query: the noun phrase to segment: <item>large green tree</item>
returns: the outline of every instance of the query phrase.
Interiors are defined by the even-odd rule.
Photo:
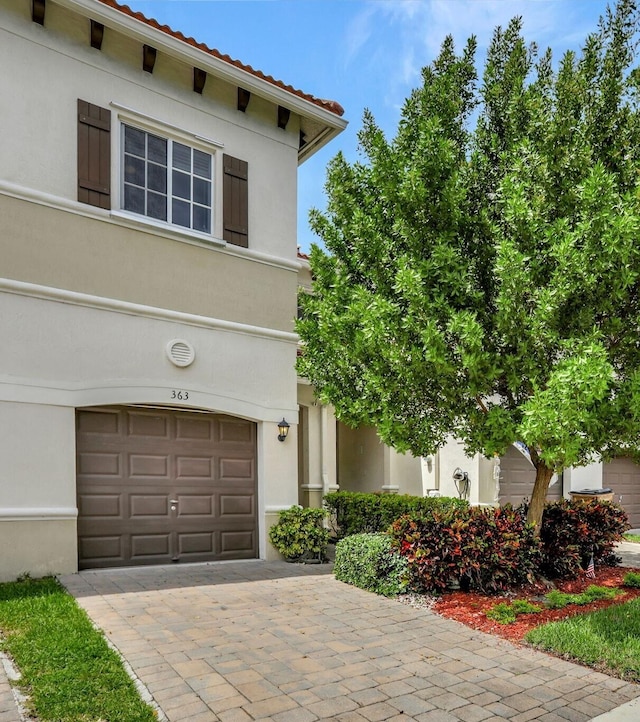
[[[297,327],[304,346],[297,370],[314,384],[319,399],[334,405],[338,418],[351,425],[372,424],[386,443],[418,455],[433,453],[452,434],[464,441],[468,453],[501,454],[517,439],[528,445],[537,474],[528,519],[539,526],[544,500],[553,473],[640,445],[640,153],[639,75],[633,67],[638,20],[635,0],[620,0],[585,40],[581,53],[567,52],[555,66],[550,49],[541,54],[522,38],[520,18],[494,31],[481,78],[476,74],[476,40],[471,37],[460,55],[448,36],[437,59],[422,71],[422,83],[405,102],[395,139],[388,140],[367,111],[359,137],[363,161],[349,164],[341,154],[330,162],[327,177],[327,212],[311,211],[311,225],[326,246],[312,248],[313,293],[301,297],[303,316]]]

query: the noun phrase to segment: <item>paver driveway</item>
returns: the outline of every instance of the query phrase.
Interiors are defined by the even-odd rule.
[[[401,720],[438,721],[503,720],[557,722],[588,720],[640,695],[640,687],[480,633],[429,612],[376,596],[334,580],[328,566],[305,566],[255,561],[179,567],[90,572],[65,577],[61,580],[117,647],[172,722],[236,721],[259,719],[299,722],[327,719],[351,721]]]

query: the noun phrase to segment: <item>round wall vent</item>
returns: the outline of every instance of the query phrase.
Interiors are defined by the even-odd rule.
[[[195,351],[192,345],[187,341],[180,339],[174,339],[168,343],[166,349],[167,355],[171,362],[177,366],[184,367],[188,366],[194,361],[195,355]]]

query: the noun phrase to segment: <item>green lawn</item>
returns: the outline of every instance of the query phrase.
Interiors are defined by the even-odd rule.
[[[624,540],[627,541],[636,543],[640,543],[640,535],[628,533],[624,535]]]
[[[118,656],[107,644],[102,634],[93,627],[87,616],[56,580],[50,578],[39,580],[28,579],[12,583],[0,584],[0,630],[4,637],[2,648],[11,655],[22,675],[21,685],[28,694],[32,710],[41,722],[88,722],[96,720],[115,722],[151,722],[157,719],[155,712],[140,699],[133,683],[125,671]]]
[[[640,598],[623,604],[611,606],[603,610],[540,626],[527,634],[525,640],[544,650],[571,658],[576,661],[630,681],[640,681]]]

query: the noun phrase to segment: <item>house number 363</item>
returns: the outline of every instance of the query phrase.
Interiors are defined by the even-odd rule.
[[[171,399],[174,400],[188,400],[189,398],[189,394],[187,391],[179,390],[175,390],[175,389],[171,391]]]

